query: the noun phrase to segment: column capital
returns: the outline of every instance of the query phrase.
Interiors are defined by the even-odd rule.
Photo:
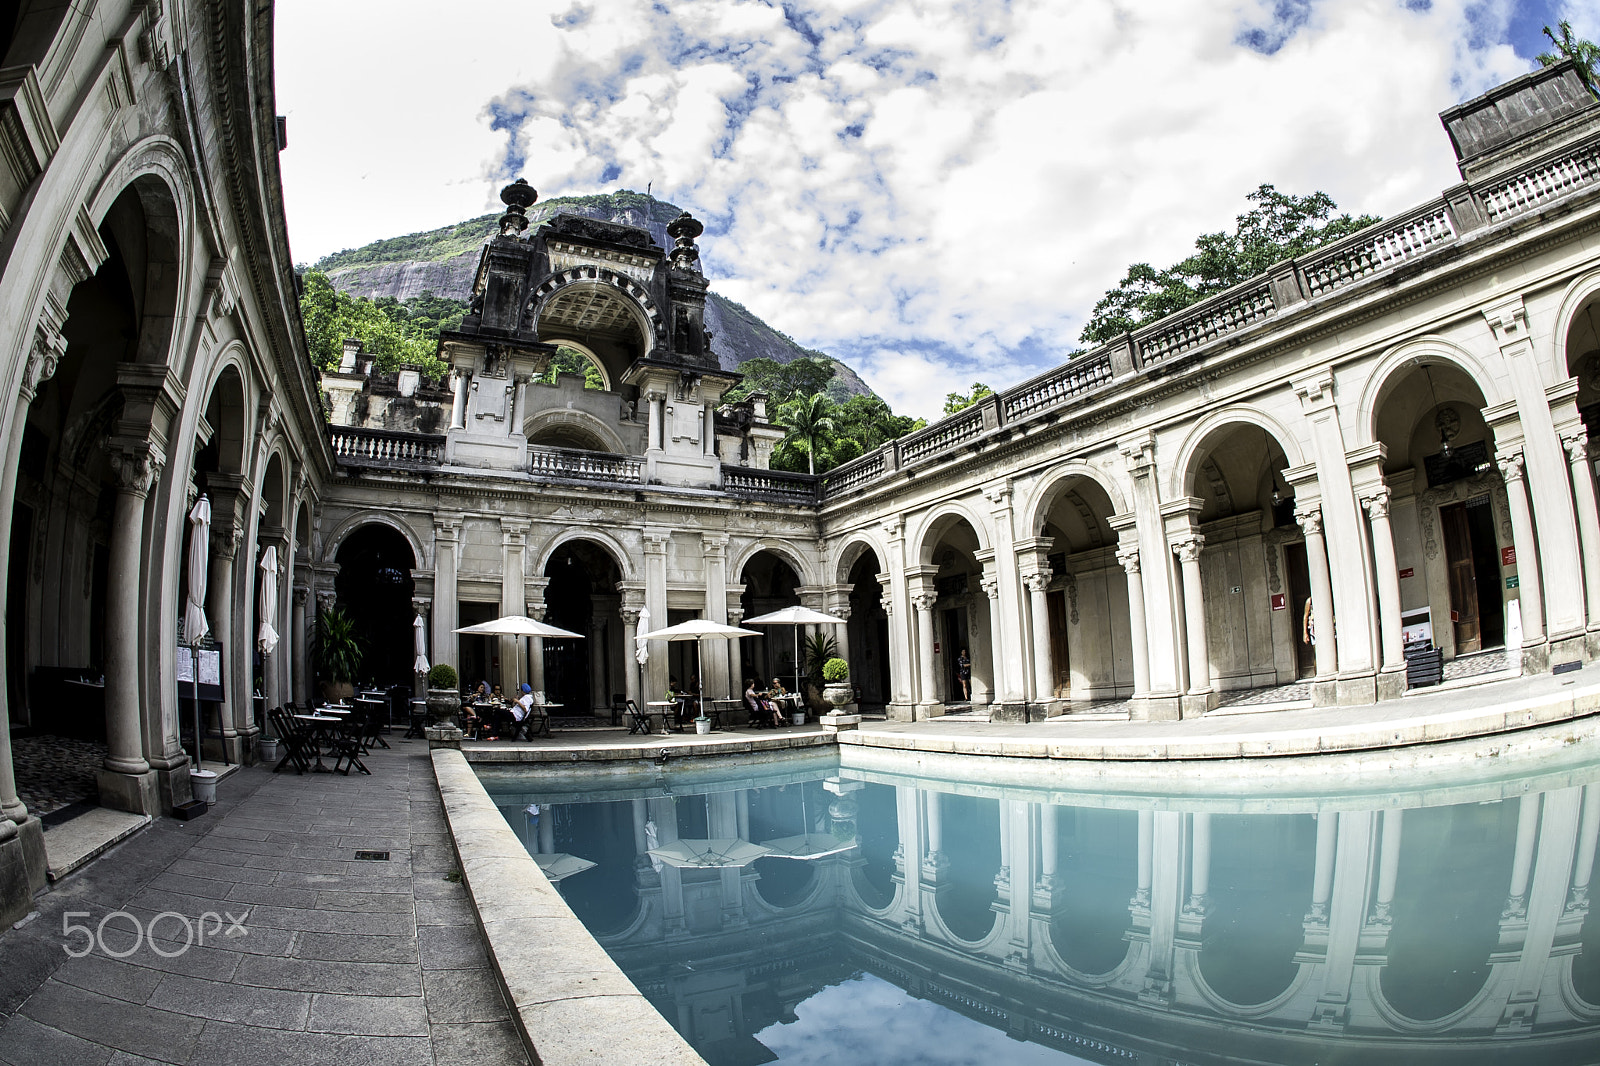
[[[414,613],[423,615],[427,615],[430,611],[431,607],[431,599],[427,597],[413,597],[411,603]]]
[[[1562,442],[1572,463],[1583,463],[1588,457],[1587,432],[1580,432],[1569,436],[1563,436]]]
[[[543,621],[546,613],[546,605],[541,601],[529,600],[525,602],[525,612],[526,616],[536,621]]]
[[[669,529],[660,527],[647,527],[642,531],[643,547],[644,553],[648,555],[665,555],[673,532]]]
[[[1117,561],[1121,564],[1127,574],[1135,574],[1140,573],[1141,561],[1139,546],[1135,543],[1117,550],[1116,557]]]
[[[309,597],[309,589],[304,586],[294,586],[292,589],[293,602],[295,606],[302,608],[306,607]]]
[[[983,495],[989,502],[993,511],[1009,510],[1012,493],[1012,489],[1008,479],[1001,480],[983,485],[981,489]]]
[[[881,531],[892,540],[901,539],[904,535],[905,517],[899,514],[893,514],[879,518],[879,523]]]
[[[729,542],[730,538],[727,533],[701,532],[700,536],[703,554],[709,557],[721,557]]]
[[[504,516],[499,519],[502,536],[502,542],[504,547],[519,547],[524,545],[526,536],[531,529],[532,524],[531,520]]]
[[[1524,474],[1524,458],[1521,450],[1495,456],[1502,477],[1507,484],[1522,481]]]
[[[1525,339],[1527,322],[1525,305],[1522,295],[1519,293],[1483,308],[1482,312],[1497,342],[1504,345],[1516,340]]]
[[[121,441],[114,439],[108,446],[108,453],[119,491],[127,492],[141,497],[146,496],[157,478],[165,461],[165,456],[149,442]]]
[[[938,598],[937,592],[914,592],[910,597],[913,606],[918,610],[924,612],[931,612]]]
[[[1362,494],[1361,503],[1369,517],[1374,520],[1388,518],[1391,496],[1389,490],[1383,487]]]
[[[1046,593],[1054,575],[1046,571],[1035,571],[1023,575],[1022,579],[1025,586],[1033,593]]]
[[[1322,515],[1320,505],[1296,508],[1295,517],[1297,522],[1306,536],[1322,535]]]
[[[1206,539],[1202,534],[1192,533],[1175,540],[1171,543],[1171,549],[1178,557],[1182,564],[1197,563]]]
[[[1000,584],[998,576],[991,572],[980,579],[980,586],[990,600],[997,600],[1000,592]]]
[[[1119,451],[1129,472],[1137,476],[1149,473],[1155,465],[1155,443],[1153,434],[1147,433],[1117,443]]]
[[[1331,406],[1334,402],[1334,377],[1331,367],[1323,367],[1315,370],[1291,383],[1294,390],[1304,409],[1312,410]]]
[[[53,376],[66,350],[66,342],[62,330],[66,316],[65,309],[50,291],[46,291],[45,301],[28,355],[20,390],[24,403],[31,403],[40,384]]]
[[[736,625],[744,617],[744,611],[742,607],[734,607],[730,606],[727,610],[728,620],[729,624]]]
[[[219,559],[232,561],[236,556],[241,539],[242,532],[233,522],[229,522],[213,526],[210,533],[209,545],[212,555]]]
[[[459,536],[464,518],[463,514],[441,512],[434,515],[434,529],[435,539],[441,541],[453,541]]]
[[[335,608],[337,601],[337,596],[336,592],[330,591],[317,591],[316,596],[317,606],[320,614]]]
[[[618,610],[624,623],[629,626],[636,626],[639,620],[641,608],[637,606],[625,605]]]

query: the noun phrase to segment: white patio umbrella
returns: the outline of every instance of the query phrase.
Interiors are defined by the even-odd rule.
[[[419,612],[415,615],[413,624],[415,641],[415,650],[414,671],[418,674],[425,674],[430,670],[430,665],[426,655],[426,644],[425,623]]]
[[[597,863],[568,853],[545,853],[533,855],[534,860],[551,883],[557,883],[566,878],[593,868]]]
[[[810,624],[845,624],[845,619],[813,610],[799,605],[795,605],[753,618],[743,620],[748,625],[756,625],[781,624],[794,626],[794,659],[796,674],[801,676],[801,664],[798,650],[800,626]],[[803,687],[797,681],[797,688]]]
[[[675,867],[701,869],[745,866],[770,853],[770,848],[737,838],[713,838],[709,839],[680,839],[650,850],[651,856]]]
[[[268,545],[262,553],[258,566],[260,573],[258,613],[260,620],[257,637],[258,647],[263,656],[273,654],[279,642],[279,635],[276,629],[278,592],[277,555],[275,546]]]
[[[847,841],[841,842],[829,833],[804,833],[799,835],[776,839],[762,842],[762,846],[768,848],[774,858],[786,858],[802,860],[812,860],[853,850],[858,846],[858,840],[853,837]]]
[[[647,639],[642,635],[648,630],[651,620],[651,616],[647,607],[641,607],[636,626],[636,646],[635,657],[638,664],[642,666],[647,663],[649,656]]]
[[[488,622],[454,629],[454,633],[469,635],[531,637],[573,639],[585,639],[582,634],[559,628],[522,615],[506,615]],[[531,638],[527,651],[531,658]]]
[[[190,644],[193,692],[192,697],[196,740],[195,769],[201,769],[202,738],[201,719],[198,696],[198,646],[210,631],[203,607],[206,594],[208,570],[209,534],[211,510],[208,498],[202,494],[190,512],[191,532],[187,571],[188,591],[185,613],[185,640]]]
[[[704,619],[693,619],[661,629],[639,634],[639,641],[656,640],[676,641],[691,640],[697,641],[697,673],[701,680],[699,696],[702,712],[704,707],[704,670],[700,658],[701,652],[698,646],[700,640],[714,638],[735,639],[739,637],[761,635],[757,632],[726,624]]]

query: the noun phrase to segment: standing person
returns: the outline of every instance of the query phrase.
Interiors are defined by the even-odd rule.
[[[971,661],[967,649],[963,647],[960,650],[957,661],[958,679],[963,695],[963,700],[970,702],[970,689]]]

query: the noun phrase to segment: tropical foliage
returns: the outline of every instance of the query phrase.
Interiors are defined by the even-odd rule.
[[[947,394],[943,410],[944,414],[948,415],[956,413],[977,403],[986,397],[993,394],[993,390],[986,384],[979,382],[974,382],[969,393],[952,392]]]
[[[1333,215],[1338,205],[1323,191],[1300,197],[1283,193],[1264,183],[1246,197],[1255,206],[1237,218],[1234,231],[1203,234],[1196,239],[1194,254],[1160,271],[1147,263],[1133,263],[1116,287],[1108,291],[1096,305],[1080,339],[1087,344],[1100,344],[1262,273],[1283,260],[1301,255],[1381,220],[1375,216]]]
[[[1543,33],[1552,43],[1554,51],[1536,55],[1537,61],[1544,66],[1551,66],[1568,59],[1573,61],[1585,83],[1594,87],[1596,68],[1600,63],[1600,45],[1587,39],[1575,37],[1568,21],[1562,20],[1557,23],[1558,33],[1553,33],[1549,26],[1543,27]]]
[[[458,328],[467,307],[458,301],[442,299],[428,292],[403,302],[385,296],[376,300],[351,296],[338,290],[324,273],[313,270],[303,274],[303,294],[299,303],[312,360],[322,370],[337,370],[346,338],[361,340],[364,352],[373,358],[378,371],[391,371],[403,364],[417,365],[429,376],[442,376],[447,369],[436,355],[439,330]]]
[[[333,682],[352,682],[360,667],[362,656],[361,638],[357,634],[354,620],[340,608],[332,607],[320,613],[315,653],[318,671],[325,680]]]
[[[539,380],[546,384],[556,384],[559,374],[575,374],[584,376],[584,389],[605,390],[606,386],[605,380],[600,370],[590,358],[578,350],[567,347],[560,347],[551,361],[549,368]]]

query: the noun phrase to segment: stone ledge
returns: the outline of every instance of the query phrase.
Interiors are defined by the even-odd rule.
[[[48,872],[51,882],[58,881],[152,823],[150,815],[130,813],[106,808],[96,808],[44,831],[43,836],[48,862]]]
[[[837,735],[809,726],[805,731],[755,733],[674,734],[667,736],[654,735],[617,744],[587,744],[581,741],[533,742],[465,742],[461,751],[471,764],[606,762],[628,762],[659,759],[664,751],[670,760],[696,757],[833,746]]]
[[[680,1066],[704,1066],[704,1061],[625,976],[585,928],[540,869],[490,799],[461,751],[441,747],[430,754],[463,879],[518,1029],[533,1061],[549,1066],[630,1062]]]

